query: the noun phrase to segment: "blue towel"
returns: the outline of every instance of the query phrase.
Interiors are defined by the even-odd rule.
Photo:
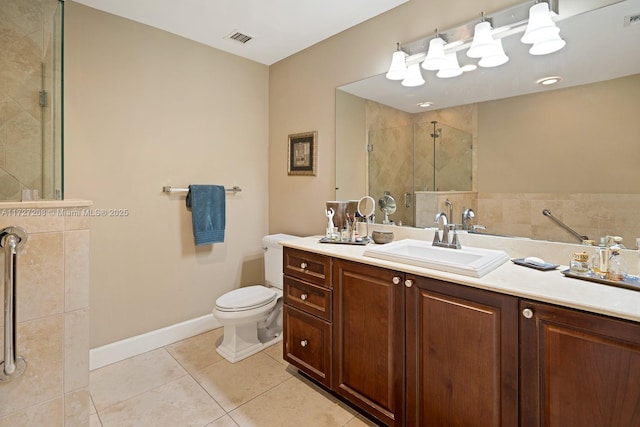
[[[224,186],[212,185],[190,185],[186,200],[186,207],[192,211],[193,233],[196,246],[208,244],[224,242],[225,224],[225,206],[226,192]]]

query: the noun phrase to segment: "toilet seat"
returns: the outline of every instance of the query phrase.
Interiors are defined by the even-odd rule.
[[[276,300],[278,296],[274,290],[265,287],[261,285],[256,285],[233,290],[223,295],[216,300],[216,309],[222,312],[234,312],[252,310],[269,304]]]

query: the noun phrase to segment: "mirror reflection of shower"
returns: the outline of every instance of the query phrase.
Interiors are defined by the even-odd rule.
[[[472,161],[471,151],[472,133],[449,125],[440,121],[423,120],[419,122],[408,123],[404,120],[398,120],[399,126],[389,126],[388,122],[377,128],[368,131],[367,162],[368,195],[378,200],[387,190],[404,201],[397,204],[397,210],[393,217],[394,222],[409,225],[415,225],[415,202],[418,192],[447,191],[470,191],[472,183],[471,175]]]

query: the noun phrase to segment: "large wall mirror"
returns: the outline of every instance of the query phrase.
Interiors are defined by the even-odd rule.
[[[579,234],[597,241],[604,235],[621,235],[628,247],[635,247],[635,238],[640,236],[640,148],[636,123],[640,114],[640,25],[629,18],[640,14],[640,0],[606,1],[609,5],[569,16],[563,16],[561,1],[558,25],[567,44],[564,49],[546,56],[532,56],[517,34],[501,39],[510,62],[497,68],[481,68],[454,78],[438,79],[433,72],[422,70],[426,85],[409,88],[380,74],[336,89],[336,200],[347,200],[369,195],[378,200],[386,191],[396,199],[399,208],[391,218],[397,224],[421,227],[432,226],[434,213],[447,210],[446,199],[453,203],[453,223],[460,223],[464,208],[475,209],[476,223],[486,226],[486,233],[575,243],[580,239],[542,213],[544,209]],[[535,83],[547,76],[558,76],[562,79],[552,87]],[[461,51],[458,55],[461,65],[473,62]],[[430,107],[419,106],[426,101],[433,103]]]
[[[0,201],[12,201],[42,199],[62,199],[62,82],[63,0],[21,0],[9,2],[2,6],[2,58],[0,68]]]

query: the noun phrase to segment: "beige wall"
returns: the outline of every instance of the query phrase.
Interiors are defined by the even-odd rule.
[[[344,120],[337,124],[336,133],[338,139],[345,142],[342,150],[336,158],[336,170],[344,172],[342,176],[336,176],[336,200],[351,200],[358,199],[368,192],[365,180],[353,178],[367,176],[367,158],[365,149],[367,138],[365,126],[365,99],[340,91],[336,91],[336,115],[352,118],[352,120]]]
[[[286,232],[300,234],[316,234],[324,232],[326,219],[323,214],[323,202],[334,198],[335,174],[335,87],[386,71],[396,42],[409,42],[432,33],[436,27],[445,28],[452,27],[478,16],[480,7],[487,13],[505,8],[519,2],[502,0],[484,1],[481,6],[475,1],[469,0],[456,1],[440,0],[413,0],[382,15],[341,33],[304,51],[270,66],[269,131],[269,228],[271,232]],[[317,129],[319,136],[318,174],[314,177],[286,176],[287,134]],[[295,214],[291,216],[292,206]]]
[[[598,193],[638,193],[640,174],[637,129],[637,113],[640,109],[640,74],[593,84],[515,97],[478,104],[479,126],[479,140],[478,190],[483,192]]]
[[[128,216],[92,217],[91,284],[91,344],[92,348],[211,313],[216,298],[230,289],[262,280],[262,259],[261,238],[267,231],[268,79],[268,67],[170,34],[71,2],[66,2],[65,69],[65,197],[92,199],[95,209],[128,209]],[[196,183],[243,187],[241,193],[226,196],[227,223],[225,243],[194,248],[190,214],[185,207],[184,195],[165,195],[161,186],[170,185],[181,187]]]

